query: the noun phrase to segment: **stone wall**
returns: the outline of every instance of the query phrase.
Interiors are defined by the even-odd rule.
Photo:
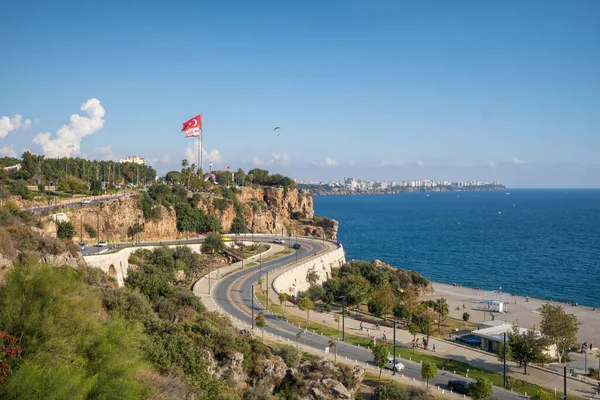
[[[282,292],[296,296],[298,292],[307,290],[310,285],[306,280],[306,275],[313,268],[317,273],[319,277],[317,284],[321,284],[330,278],[332,269],[341,267],[346,262],[344,248],[340,245],[337,249],[306,260],[300,263],[296,266],[284,272],[275,278],[272,283],[273,288],[278,293]]]

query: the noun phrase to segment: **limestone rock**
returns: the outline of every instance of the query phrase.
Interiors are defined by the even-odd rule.
[[[336,399],[350,399],[353,397],[348,390],[338,381],[330,378],[326,378],[322,380],[323,385],[329,389]]]

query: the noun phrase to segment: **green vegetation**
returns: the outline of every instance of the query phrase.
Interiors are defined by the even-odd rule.
[[[380,342],[372,348],[373,357],[373,361],[375,365],[379,368],[379,379],[381,379],[381,373],[385,366],[388,362],[387,358],[388,352],[387,346],[386,346]]]
[[[481,400],[489,397],[493,395],[492,383],[484,377],[478,377],[475,382],[469,385],[468,394],[474,400]]]
[[[83,226],[84,229],[89,236],[91,238],[95,238],[97,237],[97,233],[96,229],[92,226],[88,224],[84,223]]]
[[[426,387],[428,390],[429,386],[429,379],[433,379],[437,376],[438,372],[437,366],[432,362],[430,361],[423,361],[422,364],[421,371],[421,375],[422,379],[426,380]]]
[[[288,177],[284,176],[280,174],[276,174],[270,175],[269,171],[260,168],[256,168],[249,171],[247,177],[251,183],[266,186],[275,186],[292,187],[296,185],[296,182]]]
[[[517,362],[524,367],[524,374],[527,374],[527,366],[534,362],[543,362],[545,357],[543,351],[547,347],[549,340],[543,336],[539,336],[534,329],[528,329],[526,333],[520,333],[519,329],[515,326],[512,332],[508,332],[508,340],[512,349],[511,354],[511,359]]]
[[[264,312],[262,311],[260,311],[256,317],[255,319],[255,323],[258,328],[261,329],[262,339],[263,341],[264,339],[264,329],[266,325],[266,321]]]
[[[223,242],[223,238],[220,234],[216,233],[210,233],[206,238],[204,242],[201,247],[201,252],[206,253],[217,254],[225,252],[225,243]]]
[[[373,394],[372,400],[428,400],[432,399],[425,390],[412,386],[408,386],[389,380],[377,386]]]
[[[16,180],[23,180],[32,184],[56,185],[57,189],[66,193],[88,193],[93,192],[98,195],[98,182],[110,182],[128,184],[151,182],[155,180],[156,172],[152,167],[130,163],[121,163],[110,161],[92,161],[79,158],[61,158],[57,159],[47,158],[42,155],[37,155],[27,152],[23,153],[20,160],[16,158],[0,158],[0,165],[9,166],[20,163],[22,168],[18,171],[11,172],[6,176],[0,175],[0,179],[4,180],[8,178]],[[18,193],[11,191],[12,195]],[[102,188],[100,183],[100,193]]]
[[[309,314],[312,309],[313,309],[314,305],[312,301],[309,298],[305,297],[299,300],[297,305],[299,309],[306,312],[307,316],[306,320],[308,323],[309,319]]]
[[[553,306],[549,304],[545,304],[541,307],[540,312],[542,319],[540,326],[541,333],[546,336],[551,343],[556,345],[558,358],[558,362],[561,363],[563,358],[566,356],[569,349],[576,346],[577,339],[578,323],[577,317],[572,314],[567,314],[562,306]]]
[[[72,223],[68,221],[59,221],[56,223],[57,227],[57,237],[62,240],[72,240],[72,239],[75,234],[75,229]]]

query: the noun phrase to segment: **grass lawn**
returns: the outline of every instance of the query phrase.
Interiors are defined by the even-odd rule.
[[[251,246],[244,246],[244,250],[243,254],[246,258],[249,257],[263,253],[267,251],[270,247],[271,246],[264,245],[260,245],[255,248],[257,249],[250,250],[249,247]]]

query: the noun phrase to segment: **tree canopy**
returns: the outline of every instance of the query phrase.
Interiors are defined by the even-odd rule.
[[[575,346],[577,341],[578,321],[576,316],[572,314],[567,314],[562,306],[554,306],[550,304],[545,304],[541,307],[540,312],[542,319],[540,326],[541,332],[557,347],[557,352],[558,362],[561,363],[563,358],[565,357],[569,349]]]

